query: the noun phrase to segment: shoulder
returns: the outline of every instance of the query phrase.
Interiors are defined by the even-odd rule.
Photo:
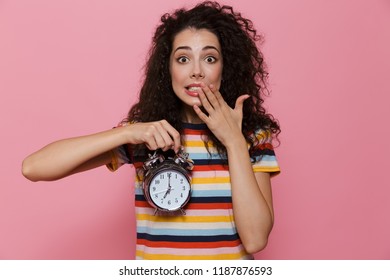
[[[275,154],[274,147],[272,143],[274,136],[271,131],[259,128],[252,131],[249,137],[251,139],[249,144],[250,146],[249,150],[251,161],[253,165],[253,170],[256,172],[265,172],[270,173],[272,177],[280,172],[280,168]]]
[[[255,128],[248,133],[248,138],[252,144],[253,145],[257,145],[267,143],[272,143],[273,136],[271,131],[260,128]]]

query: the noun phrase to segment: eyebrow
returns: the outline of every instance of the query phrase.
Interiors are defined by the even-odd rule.
[[[179,50],[192,50],[192,48],[188,46],[180,46],[176,48],[173,53],[177,52]],[[210,45],[211,46],[206,46],[202,48],[202,51],[209,50],[209,49],[213,49],[216,50],[220,55],[220,51],[215,47]]]

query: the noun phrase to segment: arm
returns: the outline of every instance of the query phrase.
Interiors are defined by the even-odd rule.
[[[229,168],[231,179],[232,190],[233,212],[238,233],[244,246],[248,253],[254,253],[263,249],[266,245],[268,240],[268,236],[273,226],[273,212],[271,188],[270,177],[268,173],[259,172],[255,174],[252,168],[246,141],[241,131],[242,115],[242,110],[243,102],[250,96],[246,95],[241,96],[237,99],[235,108],[233,109],[228,106],[217,89],[210,85],[210,87],[203,86],[202,91],[198,92],[203,106],[209,115],[204,114],[197,106],[194,106],[194,110],[203,121],[207,124],[209,128],[227,149]]]
[[[270,177],[269,173],[259,172],[253,173],[246,142],[244,143],[227,146],[229,168],[231,179],[233,207],[233,211],[238,232],[245,247],[248,253],[255,253],[265,248],[267,244],[269,234],[273,226],[273,210]]]
[[[177,151],[180,146],[180,134],[167,122],[163,120],[161,121],[146,123],[137,123],[89,135],[61,140],[52,143],[27,157],[23,162],[22,167],[22,172],[25,177],[32,181],[50,181],[60,179],[75,173],[88,170],[111,162],[111,150],[124,144],[140,144],[144,143],[149,149],[154,150],[159,148],[166,150],[173,148]]]

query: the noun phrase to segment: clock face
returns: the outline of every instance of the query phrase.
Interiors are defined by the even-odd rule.
[[[161,171],[154,175],[150,182],[149,187],[149,194],[150,198],[159,208],[168,210],[173,211],[178,209],[182,206],[187,202],[190,195],[191,189],[190,183],[186,176],[181,172],[174,170],[170,169],[170,170]]]

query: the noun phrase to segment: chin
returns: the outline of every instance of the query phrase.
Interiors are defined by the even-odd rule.
[[[186,105],[190,107],[194,106],[195,105],[199,106],[200,108],[202,105],[202,104],[199,98],[192,97],[190,98],[186,98],[182,99],[182,102]]]

